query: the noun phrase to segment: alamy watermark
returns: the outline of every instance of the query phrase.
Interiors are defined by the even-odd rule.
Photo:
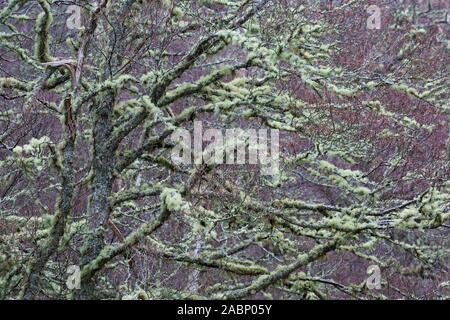
[[[377,265],[370,265],[367,269],[367,273],[369,276],[366,281],[366,287],[370,290],[377,289],[377,290],[381,289],[381,271],[379,266]]]
[[[66,285],[69,290],[78,289],[82,288],[81,287],[81,274],[80,267],[76,265],[73,265],[69,266],[66,272],[67,273],[69,274],[66,281]]]
[[[80,29],[82,28],[82,24],[81,7],[77,5],[70,5],[65,12],[70,14],[66,21],[66,25],[68,29]]]
[[[372,30],[377,29],[377,30],[381,29],[381,10],[379,6],[375,5],[370,5],[367,9],[367,13],[371,14],[370,15],[367,19],[366,23],[367,29]]]
[[[258,164],[261,165],[261,175],[274,175],[278,173],[279,167],[279,131],[275,129],[245,129],[235,128],[222,130],[211,128],[203,131],[203,125],[201,121],[194,121],[193,141],[191,133],[186,129],[178,129],[173,132],[171,138],[175,145],[171,154],[171,158],[174,163],[186,165],[207,163],[212,164],[242,165],[247,164],[254,165]],[[204,142],[210,143],[204,147]]]

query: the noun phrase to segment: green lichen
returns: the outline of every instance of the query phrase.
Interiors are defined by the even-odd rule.
[[[49,31],[50,26],[53,18],[52,17],[50,6],[46,0],[37,0],[43,11],[38,16],[36,20],[35,31],[35,57],[41,62],[48,62],[52,60],[49,49],[50,36]]]
[[[180,193],[177,189],[169,188],[164,188],[160,195],[161,203],[170,211],[179,211],[183,209],[185,207],[186,203],[184,202]]]

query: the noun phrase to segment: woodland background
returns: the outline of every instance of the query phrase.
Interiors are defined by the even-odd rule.
[[[0,0],[0,298],[5,299],[430,299],[449,299],[450,207],[449,159],[450,57],[449,1],[396,1],[226,0],[102,0],[96,1]],[[169,137],[178,128],[192,129],[194,120],[202,120],[204,128],[272,128],[280,130],[280,172],[273,176],[261,176],[258,166],[202,165],[183,166],[172,163],[170,155],[176,144]],[[370,264],[381,269],[381,289],[368,289],[365,282]],[[68,7],[80,6],[82,29],[68,29]],[[70,265],[80,267],[81,289],[69,289],[66,285]],[[380,29],[367,29],[370,5],[377,5],[381,14]]]

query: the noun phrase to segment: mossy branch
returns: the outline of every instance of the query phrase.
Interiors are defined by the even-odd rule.
[[[43,11],[38,16],[36,20],[35,31],[35,56],[39,61],[43,63],[47,62],[52,61],[49,51],[49,46],[50,38],[49,29],[53,18],[52,17],[51,11],[49,3],[45,0],[38,0],[38,2],[41,7]]]

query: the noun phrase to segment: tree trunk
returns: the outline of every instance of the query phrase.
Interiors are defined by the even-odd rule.
[[[114,179],[113,174],[115,162],[114,159],[114,152],[108,144],[108,139],[112,130],[113,122],[113,118],[112,108],[114,101],[114,93],[110,93],[95,111],[95,120],[93,133],[94,145],[92,170],[93,168],[93,177],[91,183],[91,197],[88,212],[89,234],[83,251],[81,262],[84,266],[97,257],[104,245],[104,240],[111,211],[109,199],[112,189]],[[92,279],[86,279],[81,284],[81,299],[90,299],[97,298],[94,289],[96,281],[95,277]]]

